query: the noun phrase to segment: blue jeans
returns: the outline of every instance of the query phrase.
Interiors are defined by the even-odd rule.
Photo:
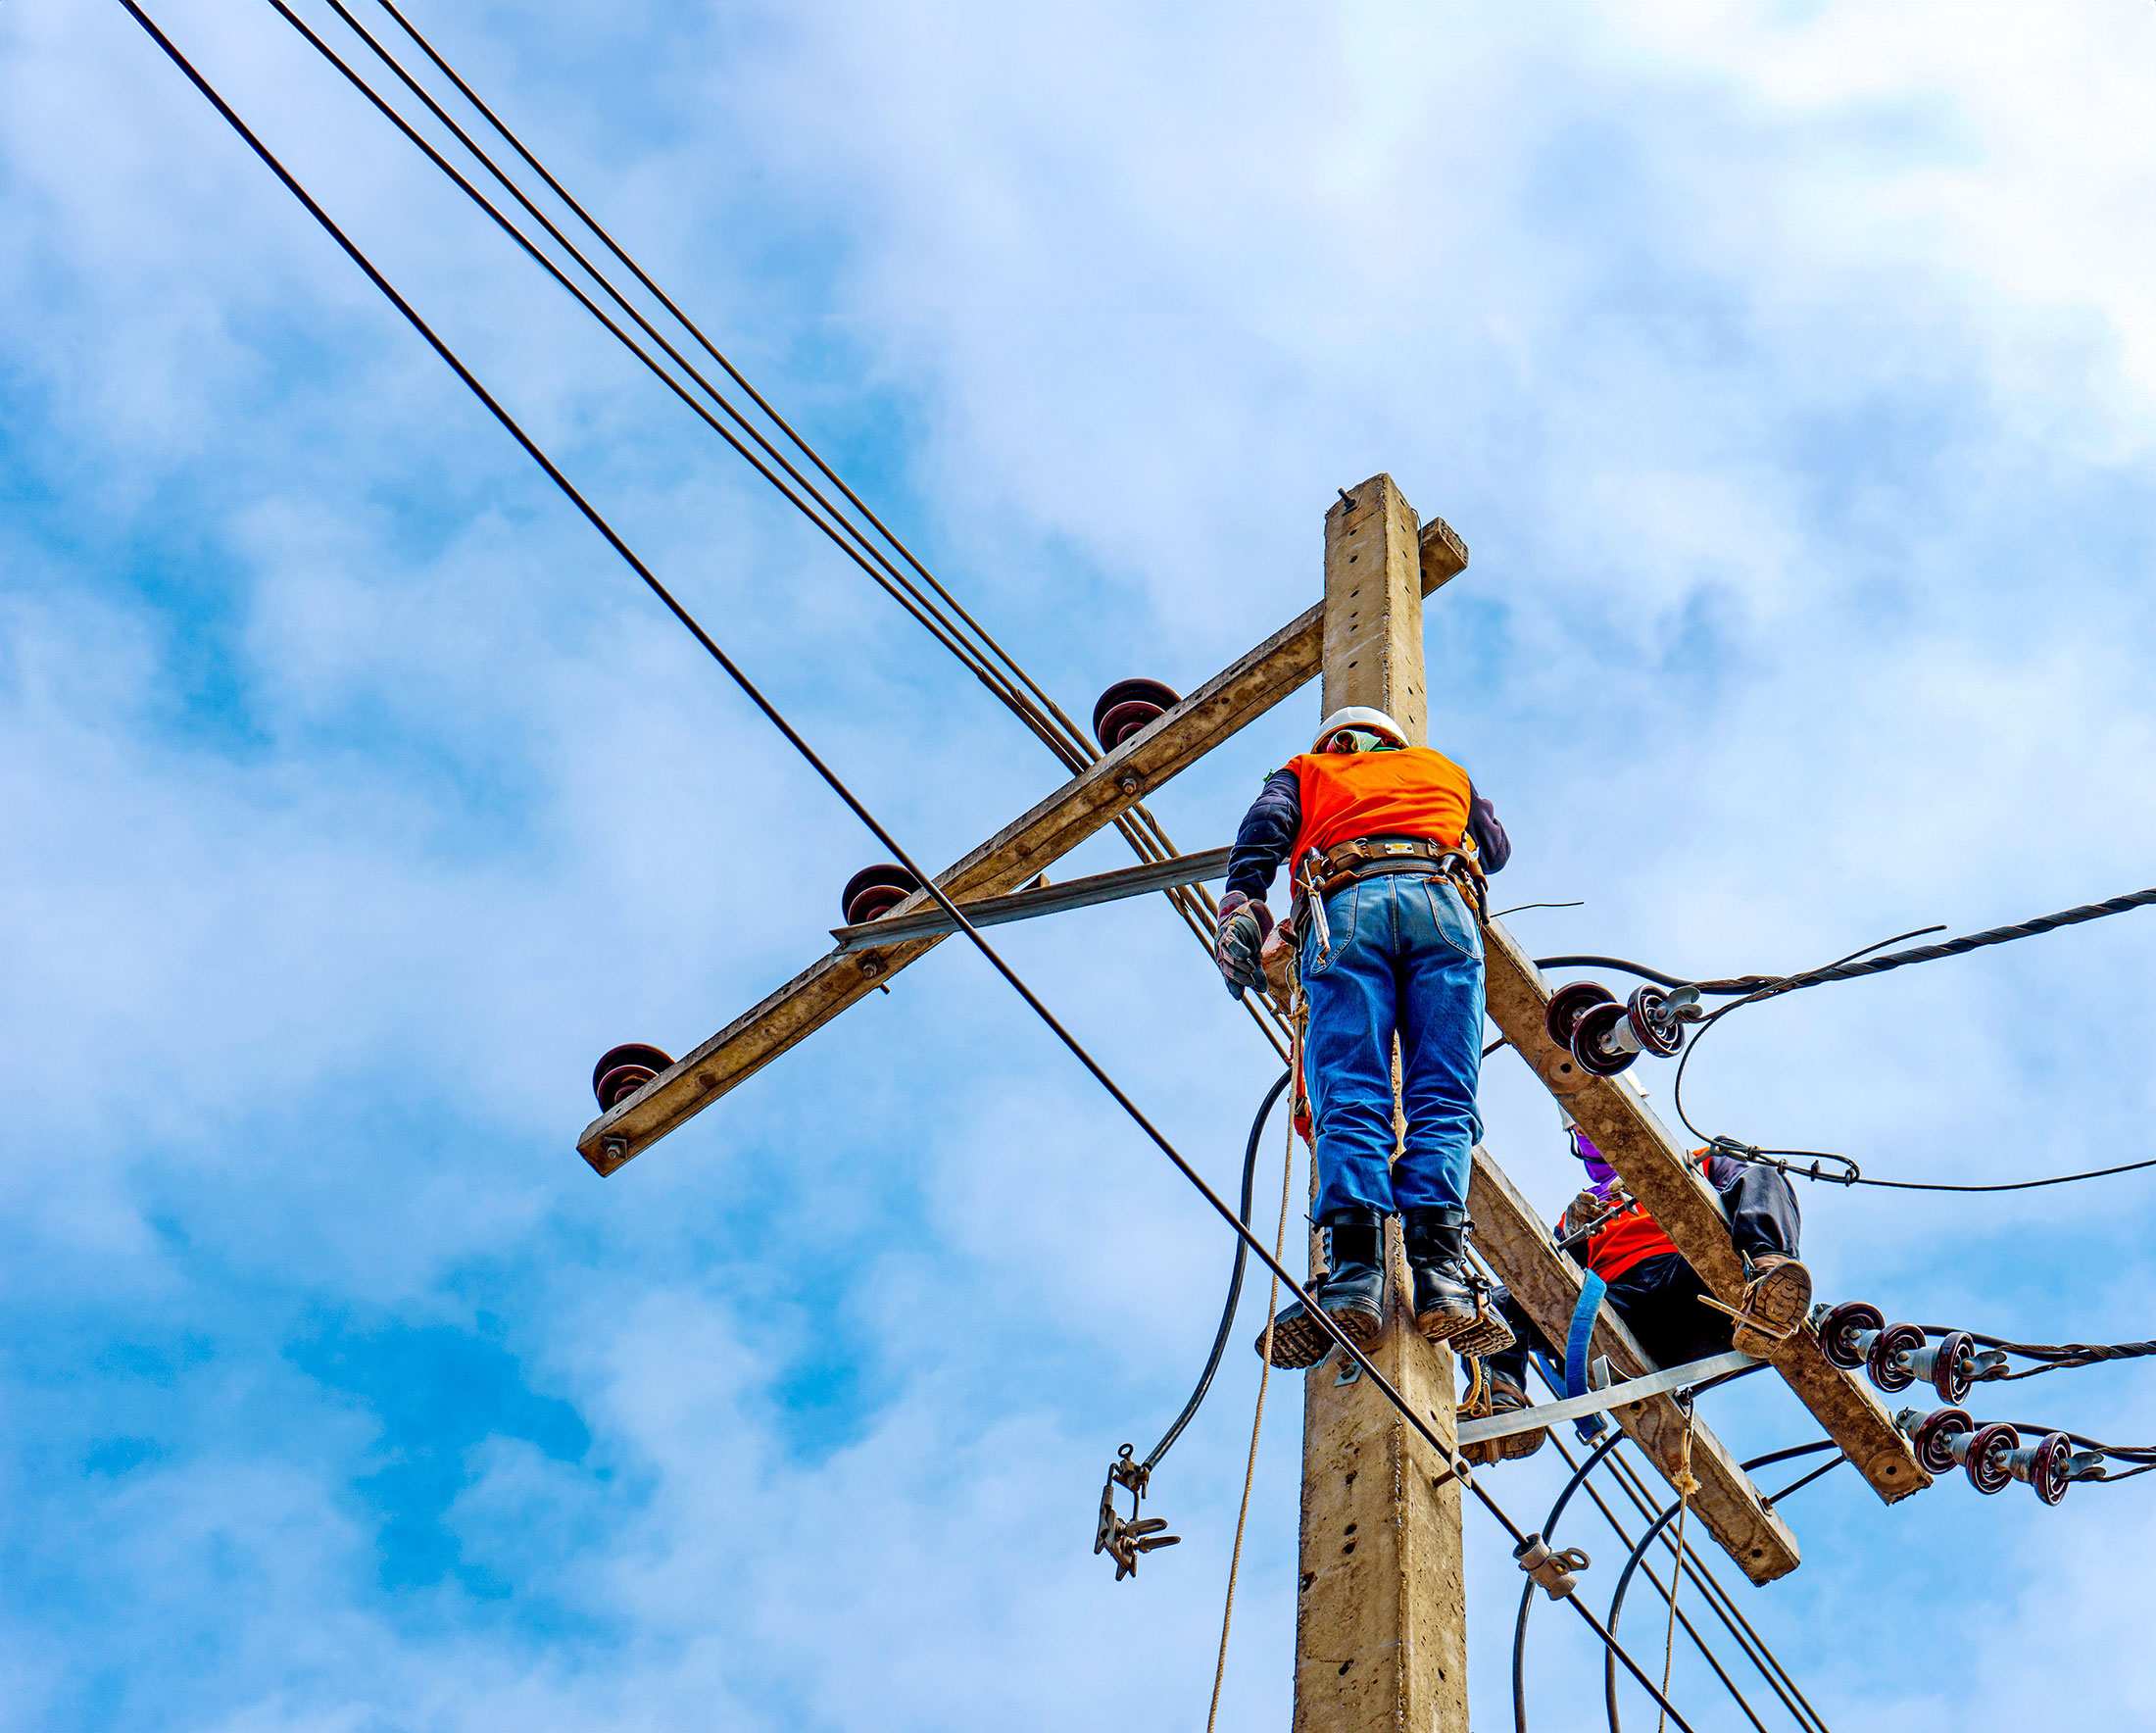
[[[1301,933],[1300,975],[1309,1006],[1304,1083],[1315,1115],[1316,1220],[1327,1223],[1339,1210],[1366,1209],[1385,1214],[1399,1209],[1466,1205],[1472,1149],[1482,1130],[1475,1109],[1485,1004],[1484,963],[1479,928],[1460,892],[1445,878],[1409,873],[1365,876],[1325,899],[1331,949],[1321,959],[1314,930]],[[1405,1141],[1396,1168],[1391,1058],[1396,1031],[1401,1051]]]

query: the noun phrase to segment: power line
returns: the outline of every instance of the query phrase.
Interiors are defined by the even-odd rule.
[[[1669,985],[1692,985],[1709,994],[1742,994],[1706,1016],[1686,1046],[1673,1080],[1672,1097],[1681,1123],[1711,1150],[1740,1161],[1773,1166],[1786,1173],[1839,1184],[1934,1193],[2002,1193],[2037,1189],[2156,1167],[2156,1159],[2023,1181],[1977,1184],[1904,1181],[1865,1177],[1854,1159],[1835,1152],[1762,1147],[1723,1135],[1708,1136],[1690,1119],[1682,1094],[1687,1068],[1707,1032],[1736,1011],[1788,992],[1951,957],[2156,904],[2156,890],[2151,888],[1943,942],[1873,958],[1869,954],[1890,943],[1942,928],[1928,927],[1878,942],[1815,969],[1779,977],[1746,977],[1715,982],[1680,983],[1663,974],[1618,959],[1562,958],[1547,960],[1550,966],[1573,965],[1616,966]],[[1822,1173],[1820,1162],[1838,1163],[1842,1172]],[[1793,1164],[1809,1160],[1808,1169]]]
[[[756,388],[703,330],[564,187],[395,6],[382,0],[383,8],[491,126],[719,366],[951,610],[948,615],[763,433],[535,203],[510,174],[339,0],[326,0],[339,19],[571,259],[611,301],[771,461],[767,464],[718,421],[677,376],[627,334],[518,225],[445,159],[376,89],[297,16],[284,0],[270,0],[279,15],[641,363],[952,654],[1074,774],[1100,757],[1093,742]],[[1145,803],[1136,803],[1113,821],[1142,861],[1172,859],[1180,852]],[[1166,888],[1166,897],[1209,956],[1217,903],[1206,888],[1195,885]],[[1244,999],[1246,1010],[1283,1060],[1289,1051],[1278,1015],[1260,1000]]]
[[[1694,1584],[1740,1650],[1805,1733],[1827,1733],[1827,1728],[1785,1665],[1743,1612],[1733,1596],[1695,1555],[1688,1552],[1681,1561],[1684,1575]],[[1592,1452],[1586,1464],[1578,1464],[1554,1429],[1550,1441],[1567,1463],[1575,1466],[1575,1477],[1556,1502],[1543,1531],[1548,1539],[1575,1490],[1584,1490],[1628,1549],[1634,1542],[1596,1491],[1588,1471],[1598,1465],[1606,1468],[1642,1518],[1652,1519],[1656,1510],[1637,1470],[1617,1449],[1626,1440],[1622,1430],[1614,1430]],[[1524,1646],[1528,1608],[1524,1599],[1515,1631],[1513,1681],[1516,1729],[1525,1733]],[[1839,1449],[1832,1440],[1756,1457],[1740,1465],[1746,1470],[1824,1449]],[[1562,1395],[1538,1360],[1535,1366],[1554,1395]],[[1664,1548],[1674,1556],[1676,1548],[1665,1538]],[[1680,1621],[1690,1630],[1690,1621],[1680,1614]],[[1660,1590],[1660,1579],[1648,1574]]]
[[[922,873],[895,838],[619,535],[301,184],[134,0],[118,2],[463,381],[490,413],[858,818],[921,882],[924,889],[1004,980],[1207,1203],[1304,1308],[1336,1345],[1447,1465],[1448,1475],[1469,1490],[1515,1542],[1524,1545],[1529,1537],[1468,1471],[1454,1451],[1405,1399],[1350,1336],[1322,1310],[1284,1265],[1036,995],[935,881]],[[1606,1649],[1657,1700],[1684,1733],[1696,1732],[1575,1593],[1564,1598]]]

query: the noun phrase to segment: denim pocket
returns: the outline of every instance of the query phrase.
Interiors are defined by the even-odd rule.
[[[1324,900],[1324,914],[1328,928],[1328,945],[1321,955],[1318,945],[1317,921],[1314,917],[1307,922],[1309,930],[1303,935],[1300,967],[1304,979],[1325,974],[1354,935],[1359,885],[1351,883]]]
[[[1483,950],[1480,929],[1459,889],[1448,879],[1433,875],[1421,881],[1438,936],[1465,957],[1482,960]]]

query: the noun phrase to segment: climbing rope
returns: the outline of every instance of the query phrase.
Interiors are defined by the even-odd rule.
[[[1681,1441],[1679,1470],[1673,1482],[1681,1497],[1676,1531],[1675,1565],[1671,1577],[1662,1693],[1665,1703],[1658,1716],[1657,1733],[1666,1733],[1666,1700],[1671,1680],[1678,1610],[1678,1595],[1686,1559],[1686,1521],[1690,1498],[1699,1490],[1699,1483],[1690,1470],[1694,1432],[1695,1405],[1688,1392],[1682,1399],[1686,1414],[1686,1428]]]
[[[1237,1579],[1252,1488],[1270,1369],[1274,1321],[1277,1312],[1279,1281],[1276,1275],[1270,1281],[1266,1321],[1261,1342],[1261,1368],[1246,1470],[1225,1594],[1220,1640],[1207,1722],[1207,1733],[1214,1731],[1223,1681]],[[1294,1126],[1291,1118],[1284,1144],[1283,1180],[1279,1221],[1275,1244],[1275,1258],[1282,1256],[1290,1208],[1294,1158]]]

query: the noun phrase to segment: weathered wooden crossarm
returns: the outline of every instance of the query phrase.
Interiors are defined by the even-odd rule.
[[[1324,611],[1321,603],[1253,649],[1137,736],[1092,766],[937,878],[940,885],[958,902],[1009,893],[1315,676],[1321,664]],[[933,937],[827,955],[587,1127],[578,1141],[579,1152],[599,1173],[608,1175],[942,941]],[[934,906],[925,892],[915,892],[893,916]]]
[[[1583,1272],[1569,1257],[1557,1250],[1549,1232],[1486,1149],[1476,1147],[1469,1203],[1476,1248],[1551,1342],[1563,1345],[1581,1293]],[[1691,1508],[1730,1557],[1753,1583],[1763,1584],[1794,1570],[1801,1560],[1796,1540],[1726,1448],[1702,1422],[1693,1419],[1690,1466],[1700,1486]],[[1611,1417],[1673,1483],[1683,1459],[1685,1414],[1673,1397],[1661,1396],[1614,1410]],[[1658,1368],[1607,1304],[1598,1315],[1591,1353],[1607,1356],[1619,1379],[1639,1377]]]
[[[1715,1295],[1732,1304],[1740,1298],[1745,1276],[1717,1197],[1685,1147],[1651,1111],[1629,1074],[1600,1079],[1585,1072],[1547,1037],[1544,1014],[1551,990],[1531,960],[1496,920],[1486,927],[1488,1012],[1507,1039],[1577,1119],[1608,1162]],[[1930,1484],[1931,1479],[1883,1406],[1855,1376],[1826,1360],[1815,1332],[1807,1323],[1772,1356],[1777,1370],[1883,1499],[1889,1504]]]

